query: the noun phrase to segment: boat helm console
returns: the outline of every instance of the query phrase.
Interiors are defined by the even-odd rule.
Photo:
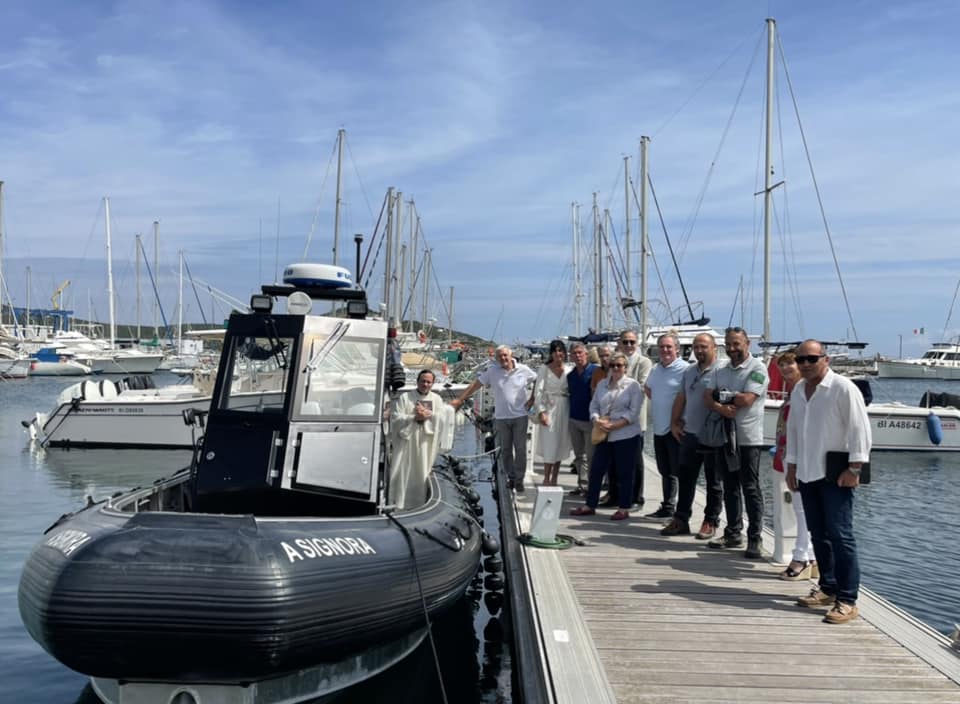
[[[345,515],[370,515],[385,505],[384,447],[381,414],[394,378],[393,355],[386,322],[366,319],[367,305],[364,290],[309,285],[301,279],[297,284],[269,285],[251,298],[251,313],[234,313],[229,320],[209,417],[192,466],[194,510],[209,512],[271,512],[276,515],[339,512]],[[309,314],[313,301],[332,301],[349,317],[339,318]],[[286,298],[288,313],[273,313],[276,298]]]

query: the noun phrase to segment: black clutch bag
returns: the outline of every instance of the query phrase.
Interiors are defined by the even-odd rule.
[[[826,455],[826,480],[835,483],[843,472],[848,469],[849,463],[849,453],[838,451],[828,451]],[[861,464],[859,481],[862,486],[871,482],[871,473],[870,462],[868,461]]]

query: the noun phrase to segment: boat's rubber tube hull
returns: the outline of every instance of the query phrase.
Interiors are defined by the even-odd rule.
[[[329,660],[423,626],[425,618],[410,549],[403,532],[386,517],[339,519],[264,519],[196,514],[142,513],[127,517],[94,506],[71,517],[50,530],[28,559],[19,588],[20,613],[30,634],[61,663],[87,675],[131,680],[246,681]],[[432,501],[421,511],[396,515],[413,539],[427,607],[432,613],[458,600],[476,571],[481,536],[455,484],[445,477],[431,480],[442,501]]]

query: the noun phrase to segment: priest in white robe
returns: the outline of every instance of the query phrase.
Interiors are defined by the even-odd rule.
[[[452,446],[452,428],[454,412],[432,388],[436,377],[430,369],[423,369],[417,377],[417,388],[401,395],[394,401],[391,415],[392,455],[390,473],[390,502],[402,509],[414,508],[425,503],[427,496],[427,478],[440,451],[448,451]]]

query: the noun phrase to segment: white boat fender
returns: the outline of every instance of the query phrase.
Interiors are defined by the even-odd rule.
[[[936,445],[940,445],[943,439],[943,432],[941,420],[932,410],[927,417],[927,428],[930,441]]]

